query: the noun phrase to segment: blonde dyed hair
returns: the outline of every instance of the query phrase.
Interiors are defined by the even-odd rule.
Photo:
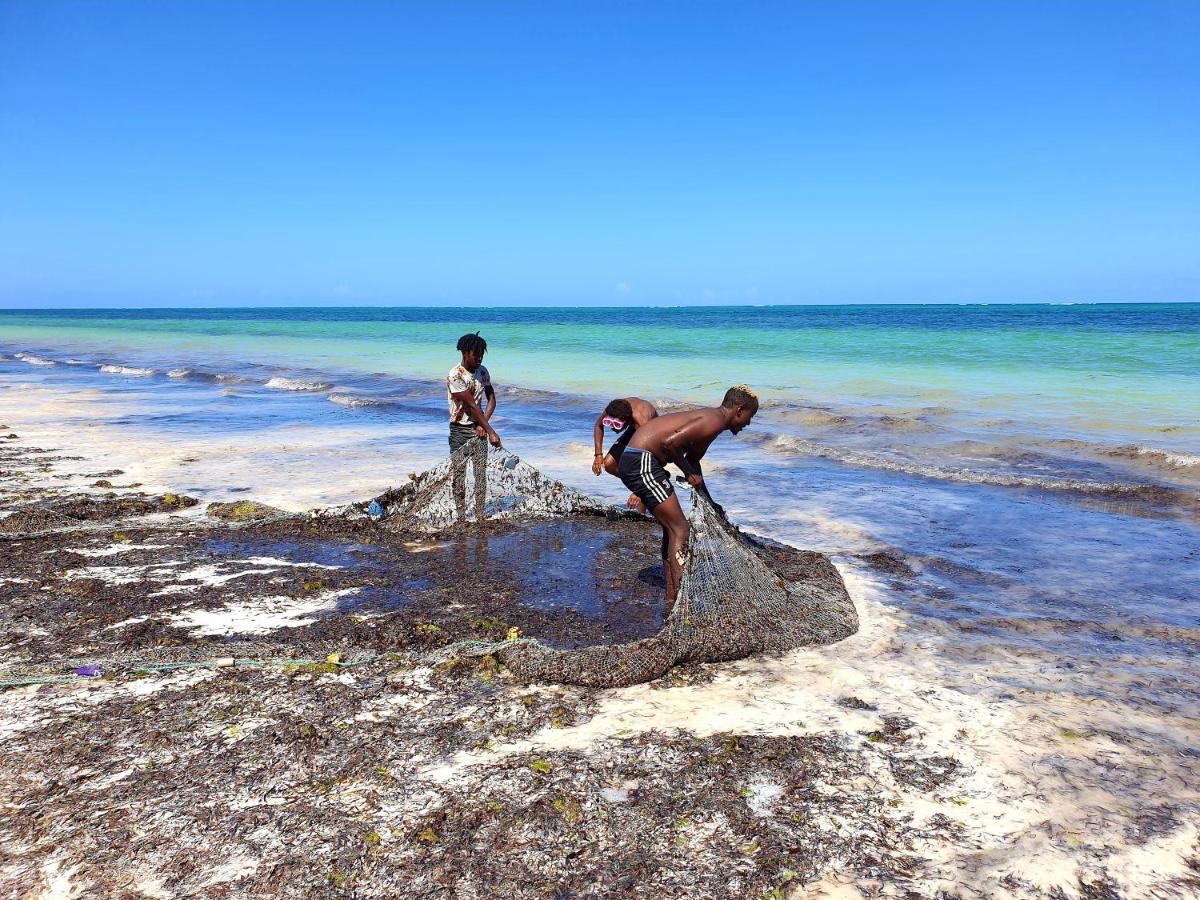
[[[740,407],[759,407],[759,398],[756,392],[746,384],[737,384],[727,389],[722,402],[722,406],[731,408]]]

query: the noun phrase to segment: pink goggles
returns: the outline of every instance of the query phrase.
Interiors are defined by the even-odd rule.
[[[604,416],[602,422],[604,426],[611,428],[615,431],[622,431],[626,426],[625,420],[619,418],[608,416]]]

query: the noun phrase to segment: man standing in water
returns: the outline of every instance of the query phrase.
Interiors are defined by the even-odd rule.
[[[664,578],[666,582],[666,614],[670,613],[676,598],[686,557],[689,526],[664,465],[674,463],[696,490],[706,490],[700,463],[712,441],[726,429],[736,435],[748,424],[759,408],[758,396],[746,385],[735,385],[725,393],[721,406],[674,413],[654,418],[636,430],[619,460],[618,471],[623,482],[646,506],[663,528]]]
[[[489,423],[496,407],[495,394],[488,371],[481,363],[487,348],[486,341],[477,333],[462,335],[456,346],[461,355],[461,362],[449,371],[446,380],[450,422],[449,444],[451,455],[453,493],[460,523],[465,519],[465,482],[466,460],[458,451],[472,439],[486,437],[495,448],[501,445],[500,437]],[[479,452],[472,454],[477,523],[485,519],[486,450],[480,445]]]
[[[594,426],[594,457],[592,467],[593,474],[599,476],[603,470],[619,478],[618,465],[624,450],[636,430],[658,415],[656,408],[649,402],[636,396],[612,400],[597,419]],[[602,448],[603,433],[606,427],[619,433],[606,455]],[[627,505],[645,512],[644,504],[635,494],[631,494]]]

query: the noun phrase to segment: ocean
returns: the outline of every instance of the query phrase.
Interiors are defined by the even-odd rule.
[[[457,337],[478,330],[489,343],[485,361],[499,392],[496,427],[507,447],[556,478],[618,504],[626,495],[617,479],[591,475],[591,426],[608,399],[634,394],[652,400],[663,410],[719,402],[726,386],[745,382],[760,393],[763,410],[741,435],[718,438],[705,461],[708,486],[736,522],[765,536],[829,554],[862,594],[879,670],[897,680],[932,679],[998,710],[1015,739],[1045,734],[1047,716],[1064,735],[1096,733],[1099,714],[1136,732],[1166,773],[1193,780],[1200,692],[1200,304],[749,307],[636,309],[293,309],[0,311],[0,423],[136,472],[147,485],[213,499],[251,496],[291,510],[363,500],[446,454],[445,372],[457,362]],[[1072,765],[1100,779],[1099,761],[1080,758]],[[1129,797],[1098,803],[1110,812]],[[1147,790],[1130,782],[1113,792]]]

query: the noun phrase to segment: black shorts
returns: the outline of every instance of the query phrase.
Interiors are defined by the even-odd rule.
[[[639,449],[626,447],[620,458],[618,470],[621,479],[625,486],[641,500],[651,512],[661,503],[669,499],[675,493],[670,476],[654,455],[648,451]]]
[[[618,463],[636,428],[637,427],[631,425],[618,434],[617,438],[608,450],[607,455],[612,456]]]

